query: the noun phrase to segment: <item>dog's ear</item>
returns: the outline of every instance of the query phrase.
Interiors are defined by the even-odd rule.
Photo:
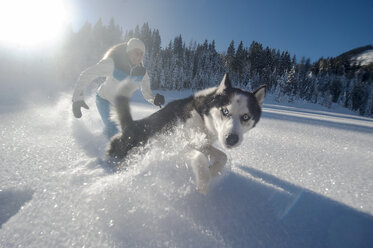
[[[223,78],[219,86],[218,87],[218,92],[221,92],[222,93],[225,89],[233,87],[232,86],[231,81],[230,81],[228,73],[226,73]]]
[[[266,94],[266,85],[262,85],[258,87],[253,93],[256,98],[258,102],[260,107],[261,107],[264,100],[264,98]]]

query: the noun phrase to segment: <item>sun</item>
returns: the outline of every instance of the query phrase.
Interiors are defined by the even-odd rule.
[[[28,47],[48,45],[57,41],[62,34],[69,20],[69,16],[66,5],[63,0],[2,0],[0,3],[0,43],[4,43],[10,45],[16,45]]]

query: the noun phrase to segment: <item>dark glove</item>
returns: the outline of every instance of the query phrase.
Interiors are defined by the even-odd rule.
[[[146,72],[145,66],[144,68],[142,65],[139,65],[132,69],[131,74],[131,76],[144,76]]]
[[[82,100],[78,101],[73,102],[72,109],[73,109],[73,113],[76,118],[80,118],[82,116],[81,107],[86,108],[84,109],[89,109],[88,105]]]
[[[163,95],[157,93],[155,96],[154,101],[154,105],[161,107],[165,102],[165,99]]]

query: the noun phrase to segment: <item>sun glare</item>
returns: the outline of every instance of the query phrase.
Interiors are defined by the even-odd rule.
[[[63,0],[4,0],[0,2],[0,43],[4,43],[10,45],[16,45],[29,47],[49,45],[56,42],[60,37],[69,19],[67,8]]]

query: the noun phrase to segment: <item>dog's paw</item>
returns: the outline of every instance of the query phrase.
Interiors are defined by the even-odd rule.
[[[197,191],[204,195],[207,195],[209,188],[209,183],[199,182],[201,183],[197,182]]]
[[[213,177],[215,177],[221,175],[222,175],[224,168],[224,164],[219,162],[214,163],[212,166],[209,167],[210,173]]]
[[[206,157],[201,153],[194,157],[194,158],[192,162],[192,168],[195,176],[197,189],[199,192],[206,195],[208,191],[210,182],[211,180],[211,175],[210,171],[208,167],[208,161]]]
[[[211,175],[207,167],[204,169],[200,168],[196,171],[195,170],[196,186],[198,191],[203,194],[206,195],[208,192],[211,179]]]
[[[212,176],[213,177],[215,177],[220,175],[223,173],[224,167],[227,161],[227,155],[223,152],[212,146],[208,146],[206,149],[208,153],[210,156],[210,160],[212,164],[210,165],[209,169]]]

